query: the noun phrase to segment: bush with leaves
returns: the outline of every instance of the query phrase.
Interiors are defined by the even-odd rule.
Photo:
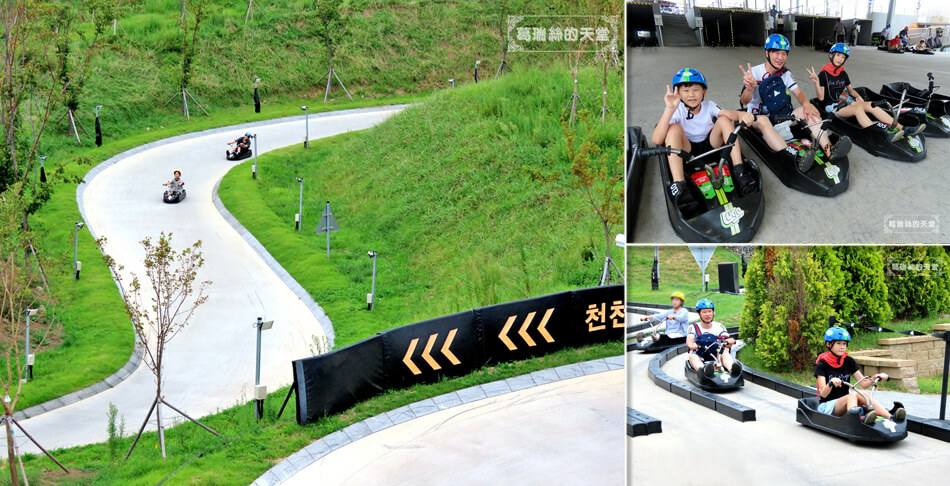
[[[833,313],[832,298],[840,289],[839,279],[828,276],[811,249],[802,247],[769,247],[758,253],[749,268],[746,279],[747,291],[747,300],[740,322],[743,337],[756,339],[755,353],[769,369],[805,369],[812,364],[816,350],[820,348],[822,336],[825,329],[827,316]]]
[[[933,246],[908,246],[904,247],[885,247],[883,251],[885,256],[886,280],[888,291],[888,302],[895,316],[904,318],[925,317],[950,312],[950,259],[943,247]]]
[[[870,325],[885,326],[893,316],[888,301],[888,290],[885,278],[885,262],[882,247],[874,246],[841,246],[835,248],[845,279],[842,290],[836,294],[834,304],[839,320],[854,321],[861,315],[861,324]]]

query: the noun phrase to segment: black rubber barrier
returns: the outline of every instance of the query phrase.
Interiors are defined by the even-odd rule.
[[[631,47],[635,47],[658,46],[657,27],[655,21],[653,4],[649,2],[628,2],[626,5],[626,21],[627,45]],[[648,33],[649,35],[642,37],[638,34],[640,32]]]
[[[834,43],[834,26],[837,19],[830,17],[795,14],[794,19],[798,28],[795,34],[794,44],[797,46],[815,46],[827,44],[829,46]]]
[[[765,25],[766,13],[761,11],[710,7],[695,7],[703,21],[703,32],[705,44],[713,47],[764,46],[764,41],[767,36]]]
[[[692,385],[671,377],[662,370],[662,366],[671,359],[686,352],[687,348],[684,344],[662,352],[652,359],[648,366],[648,373],[652,381],[658,386],[679,396],[741,422],[755,421],[755,410],[715,394],[703,390]]]
[[[438,381],[443,377],[465,375],[486,365],[538,356],[560,349],[623,339],[625,321],[622,284],[563,292],[515,302],[475,309],[391,329],[354,344],[323,355],[293,361],[294,390],[296,394],[297,420],[300,426],[324,416],[345,410],[358,402],[376,396],[385,390]]]
[[[816,396],[816,389],[791,382],[743,365],[743,378],[756,384],[797,399]],[[928,419],[907,414],[907,431],[950,443],[950,420]]]
[[[634,437],[648,435],[654,433],[662,433],[661,421],[651,416],[628,407],[627,410],[627,436]]]

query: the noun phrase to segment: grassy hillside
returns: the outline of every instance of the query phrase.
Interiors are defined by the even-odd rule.
[[[345,345],[387,328],[466,309],[597,284],[602,262],[603,243],[600,227],[581,190],[574,186],[559,117],[572,88],[568,70],[562,68],[523,70],[495,81],[442,92],[370,130],[317,141],[307,150],[298,145],[263,155],[259,164],[267,170],[258,182],[250,178],[249,162],[230,171],[218,191],[227,207],[326,310],[337,332],[337,345]],[[606,125],[592,123],[592,137],[611,161],[620,156],[621,117],[611,114]],[[325,238],[312,233],[327,199],[342,230],[331,235],[332,258],[325,257]],[[378,250],[377,307],[372,313],[365,311],[365,294],[370,291],[371,265],[367,250]],[[294,178],[304,177],[304,232],[293,231],[293,215],[297,212],[299,187]],[[591,68],[582,72],[581,98],[592,100],[600,90]],[[622,101],[621,78],[612,75],[609,102],[617,114]],[[614,258],[620,261],[620,249],[613,247]]]
[[[65,107],[54,109],[39,152],[48,156],[47,168],[65,164],[64,176],[81,176],[95,164],[127,149],[165,137],[218,126],[299,114],[299,105],[308,104],[311,112],[423,100],[432,90],[446,87],[448,77],[456,78],[458,87],[471,82],[473,60],[482,58],[482,79],[490,79],[500,59],[496,4],[483,2],[352,1],[348,7],[351,12],[350,35],[340,42],[334,65],[356,100],[348,101],[336,84],[329,103],[322,103],[326,49],[313,35],[305,19],[312,2],[254,2],[265,10],[264,15],[255,10],[254,20],[244,25],[245,1],[205,0],[191,90],[212,115],[204,116],[192,105],[192,120],[186,121],[175,103],[164,105],[176,91],[178,67],[181,59],[180,2],[171,0],[151,0],[123,4],[117,36],[109,35],[87,72],[77,116],[92,131],[94,104],[105,105],[100,114],[106,143],[95,148],[92,137],[84,135],[82,145],[67,135],[66,122],[58,117]],[[31,218],[38,250],[52,261],[48,271],[55,302],[49,304],[55,318],[52,346],[38,350],[35,372],[38,379],[24,386],[19,409],[80,389],[104,378],[126,363],[133,344],[132,329],[122,309],[118,293],[87,230],[79,232],[79,258],[83,263],[83,279],[74,283],[70,271],[73,222],[81,220],[75,201],[76,184],[60,178],[50,181],[57,186],[51,201]],[[563,58],[548,54],[510,54],[508,58],[516,70],[552,64]],[[564,1],[562,5],[530,3],[528,13],[550,13],[556,8],[568,13],[581,8]],[[252,113],[253,77],[261,77],[262,114]],[[523,12],[524,2],[510,3],[511,13]],[[71,48],[74,54],[82,51],[84,43],[76,40]],[[31,114],[24,113],[24,127],[31,125]],[[77,29],[90,31],[88,18]],[[39,110],[31,100],[23,106]]]
[[[687,306],[694,306],[698,300],[705,297],[713,300],[716,306],[716,319],[728,326],[738,325],[738,321],[745,297],[702,291],[702,274],[692,254],[687,246],[663,246],[659,247],[660,267],[660,286],[658,291],[653,291],[651,285],[651,272],[655,248],[651,246],[636,246],[627,248],[627,301],[669,304],[669,294],[678,290],[685,294]],[[706,269],[706,273],[710,274],[709,288],[718,288],[718,264],[724,262],[740,262],[740,257],[722,247],[717,247]],[[740,285],[745,284],[740,276]]]

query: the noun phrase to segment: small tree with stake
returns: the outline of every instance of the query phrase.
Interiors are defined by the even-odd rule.
[[[144,289],[139,277],[133,274],[129,289],[123,296],[127,313],[133,322],[138,344],[145,350],[143,359],[156,378],[156,395],[151,407],[126,457],[130,456],[154,410],[158,429],[162,458],[166,457],[164,433],[161,417],[161,406],[166,405],[179,414],[215,435],[220,435],[165,401],[162,393],[164,354],[167,345],[189,322],[195,310],[208,299],[204,293],[211,281],[196,282],[198,271],[204,262],[201,251],[201,240],[180,251],[171,248],[172,235],[162,232],[156,243],[150,237],[140,241],[146,253],[143,266],[151,289]],[[103,251],[106,241],[103,237],[98,241],[106,262],[119,282],[123,282],[122,267]],[[144,302],[145,292],[150,292],[149,305]]]
[[[624,207],[623,196],[623,151],[621,150],[615,161],[610,161],[596,141],[585,110],[580,112],[579,116],[583,133],[579,133],[567,120],[562,119],[562,128],[567,144],[568,158],[571,163],[571,170],[575,177],[575,183],[583,192],[602,226],[605,242],[604,265],[600,281],[601,286],[609,282],[611,266],[623,279],[623,274],[614,263],[610,255],[611,245],[611,231],[614,226],[622,223]]]
[[[335,71],[333,63],[337,45],[344,38],[348,31],[348,13],[344,10],[342,0],[316,0],[314,16],[314,34],[325,43],[327,50],[329,67],[326,75],[327,79],[324,102],[326,102],[331,88],[332,79],[335,77],[348,97],[352,100],[352,97]]]
[[[198,102],[188,89],[192,74],[194,58],[196,50],[197,33],[202,19],[203,7],[203,1],[199,0],[197,8],[194,14],[194,23],[190,28],[191,35],[189,39],[189,23],[185,14],[187,11],[186,4],[186,0],[182,0],[182,16],[181,20],[182,30],[182,58],[180,68],[180,75],[179,82],[181,90],[170,98],[166,105],[177,98],[181,98],[183,113],[190,120],[190,114],[188,104],[189,96],[199,108],[203,112],[208,115],[207,111]]]

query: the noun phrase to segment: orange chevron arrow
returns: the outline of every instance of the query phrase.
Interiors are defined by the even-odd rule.
[[[450,331],[441,349],[442,354],[454,365],[457,365],[461,363],[459,359],[451,352],[450,347],[459,328],[455,328]]]
[[[410,345],[402,361],[409,369],[415,376],[421,374],[421,370],[411,361],[411,357],[414,351],[419,340],[418,338],[414,338],[410,343]]]
[[[538,332],[544,337],[545,341],[549,343],[553,343],[554,341],[553,337],[546,331],[545,327],[555,308],[550,308],[546,310],[541,322],[538,327]]]
[[[526,331],[528,327],[536,314],[536,312],[530,312],[527,316],[524,322],[520,328],[518,333],[527,344],[530,347],[537,345]]]
[[[506,346],[510,351],[515,351],[517,348],[513,342],[506,336],[515,321],[518,315],[511,315],[508,319],[498,337]]]
[[[438,334],[436,333],[429,336],[427,343],[421,356],[429,365],[433,370],[438,370],[442,368],[438,363],[430,354]]]

